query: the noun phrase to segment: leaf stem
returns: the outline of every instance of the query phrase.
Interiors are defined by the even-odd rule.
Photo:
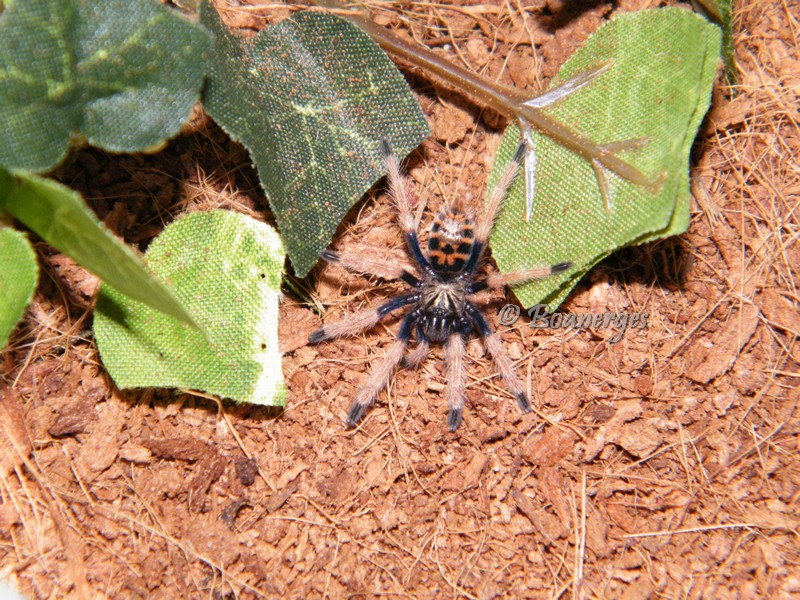
[[[654,180],[648,177],[638,169],[614,154],[614,144],[598,144],[577,133],[555,119],[540,108],[526,104],[531,101],[531,97],[520,91],[489,80],[449,62],[423,46],[412,45],[353,10],[343,10],[343,5],[335,0],[312,0],[315,4],[329,8],[338,9],[337,14],[357,25],[388,52],[434,75],[512,120],[517,121],[523,134],[532,127],[550,138],[563,147],[582,157],[596,169],[602,167],[635,185],[643,186],[652,194],[658,193],[664,178],[663,174]]]

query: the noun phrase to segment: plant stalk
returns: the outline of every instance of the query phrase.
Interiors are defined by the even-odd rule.
[[[632,183],[643,187],[653,194],[660,192],[663,175],[654,180],[649,178],[638,169],[615,155],[614,144],[598,144],[573,131],[537,107],[526,105],[532,98],[520,91],[488,80],[457,65],[452,64],[425,47],[410,44],[389,31],[375,24],[357,11],[345,9],[341,3],[335,0],[313,0],[315,4],[337,10],[337,14],[357,25],[388,52],[436,76],[467,95],[518,123],[523,134],[532,127],[552,139],[561,146],[582,157],[596,168],[602,167]]]

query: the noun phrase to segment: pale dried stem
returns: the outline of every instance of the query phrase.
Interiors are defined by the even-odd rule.
[[[450,63],[423,46],[413,46],[355,11],[348,12],[339,10],[337,14],[357,25],[388,52],[432,74],[481,103],[518,122],[523,131],[532,127],[593,165],[599,165],[631,183],[644,187],[651,193],[659,193],[664,175],[654,179],[649,178],[638,169],[613,154],[613,149],[603,144],[597,144],[575,132],[553,118],[537,107],[527,104],[532,98],[525,93],[488,80],[457,65]],[[313,0],[316,4],[334,9],[342,9],[342,4],[334,0]]]

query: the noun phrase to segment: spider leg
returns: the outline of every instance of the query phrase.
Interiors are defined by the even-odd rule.
[[[403,320],[395,341],[378,365],[374,367],[365,386],[359,391],[348,413],[347,426],[351,428],[356,426],[363,417],[367,409],[377,395],[386,385],[395,368],[403,358],[410,337],[412,326],[421,314],[419,310],[415,310],[405,316]]]
[[[398,220],[405,234],[407,244],[415,260],[419,265],[420,269],[430,275],[434,274],[433,268],[420,247],[412,208],[418,204],[419,200],[411,186],[407,185],[402,172],[399,160],[394,154],[389,142],[385,137],[381,142],[381,148],[385,161],[390,194],[398,211]]]
[[[448,418],[448,427],[451,432],[455,432],[461,422],[465,396],[466,378],[464,362],[464,357],[466,350],[465,337],[460,333],[453,333],[449,337],[444,347],[444,358],[447,383],[446,395],[449,407]]]
[[[531,407],[525,391],[515,373],[512,362],[503,350],[499,335],[492,330],[481,313],[468,301],[465,306],[466,312],[473,321],[476,330],[484,342],[485,347],[492,357],[496,367],[507,387],[516,398],[520,409],[524,412],[531,412]]]
[[[549,267],[537,267],[519,270],[506,273],[494,273],[490,275],[485,279],[473,282],[468,288],[467,293],[473,294],[488,288],[498,288],[508,284],[522,283],[537,279],[540,279],[563,272],[569,269],[573,263],[569,262],[563,262]]]
[[[488,192],[483,213],[478,216],[475,228],[475,236],[470,256],[462,272],[467,273],[472,273],[479,263],[482,257],[497,216],[507,195],[509,189],[513,183],[524,160],[526,147],[524,141],[518,148],[512,160],[508,163],[495,186]]]
[[[416,287],[420,286],[420,281],[400,264],[394,261],[382,260],[369,255],[372,250],[364,249],[359,252],[345,252],[341,253],[326,249],[319,256],[330,263],[337,264],[350,271],[370,275],[375,275],[384,279],[401,279],[410,285]]]
[[[413,351],[407,354],[401,361],[401,367],[411,369],[416,369],[420,366],[430,350],[430,342],[424,331],[421,321],[417,321],[416,332],[417,344]]]
[[[412,293],[396,297],[383,304],[376,309],[370,309],[362,311],[350,318],[340,322],[324,326],[311,333],[308,339],[309,343],[315,344],[325,340],[341,336],[352,335],[374,326],[384,317],[393,311],[418,301],[420,295]]]

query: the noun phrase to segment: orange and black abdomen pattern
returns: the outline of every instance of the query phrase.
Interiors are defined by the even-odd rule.
[[[474,242],[474,217],[449,208],[437,214],[432,226],[428,243],[428,257],[435,271],[444,275],[459,273],[463,270],[470,256]]]

